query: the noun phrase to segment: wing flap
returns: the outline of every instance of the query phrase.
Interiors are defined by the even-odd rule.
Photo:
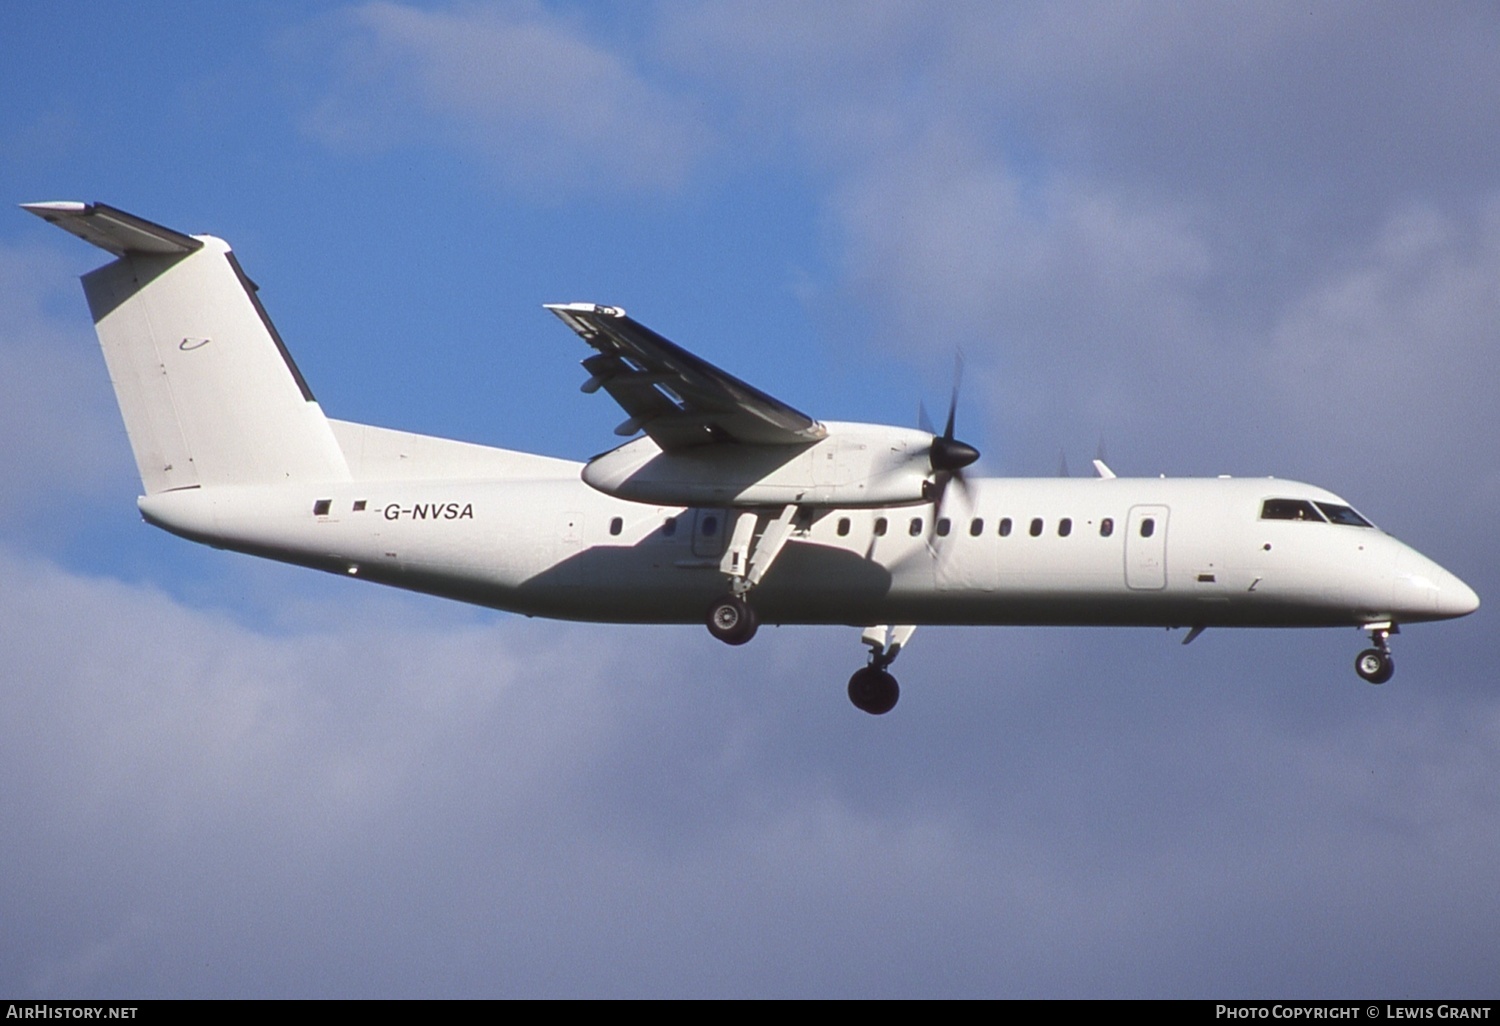
[[[628,435],[642,429],[666,451],[719,442],[767,445],[801,445],[826,437],[826,429],[818,422],[678,346],[626,315],[620,308],[578,303],[546,305],[549,309],[598,352],[582,362],[590,377],[582,387],[586,393],[604,389],[630,417],[616,431]]]

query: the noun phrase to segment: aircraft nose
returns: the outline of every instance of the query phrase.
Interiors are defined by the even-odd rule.
[[[1462,617],[1474,612],[1480,606],[1480,599],[1475,591],[1449,571],[1443,570],[1438,580],[1437,613],[1440,617],[1449,618]]]
[[[1478,608],[1480,601],[1476,593],[1455,575],[1426,556],[1402,545],[1397,553],[1392,597],[1395,615],[1412,621],[1455,618],[1470,614]]]

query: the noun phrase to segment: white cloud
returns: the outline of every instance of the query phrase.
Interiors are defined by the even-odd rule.
[[[65,496],[101,494],[124,488],[134,479],[133,465],[119,417],[115,414],[107,376],[78,284],[52,249],[37,246],[0,244],[0,441],[0,478],[10,483],[12,500],[0,507],[0,524],[43,513],[55,519],[57,502]]]
[[[1492,533],[1474,512],[1500,502],[1500,469],[1493,442],[1500,434],[1500,408],[1495,403],[1493,383],[1500,378],[1500,288],[1500,198],[1491,196],[1451,213],[1424,205],[1393,211],[1370,244],[1329,267],[1282,311],[1257,359],[1264,395],[1286,432],[1309,440],[1324,452],[1364,454],[1367,464],[1358,471],[1361,480],[1401,482],[1397,521],[1386,526],[1493,551]]]
[[[1494,435],[1494,408],[1479,383],[1488,379],[1493,300],[1487,155],[1500,144],[1481,97],[1500,96],[1500,77],[1479,41],[1500,39],[1500,21],[1474,8],[1422,12],[1268,3],[1253,8],[1122,8],[1117,5],[881,5],[714,5],[662,20],[662,50],[719,91],[723,104],[764,136],[790,133],[807,163],[825,173],[827,222],[841,262],[849,334],[938,369],[957,346],[970,358],[966,403],[990,414],[996,470],[1047,473],[1062,445],[1078,467],[1102,435],[1127,472],[1296,474],[1365,489],[1370,465],[1439,489],[1443,478],[1479,479],[1493,498],[1496,463],[1466,443]]]
[[[513,2],[431,9],[380,1],[349,9],[322,31],[340,35],[332,85],[305,122],[312,135],[340,148],[377,149],[417,142],[455,145],[480,155],[504,180],[533,192],[581,188],[598,191],[674,188],[681,183],[710,140],[694,103],[655,85],[621,53],[593,39],[584,20],[556,14],[536,2]]]
[[[1472,439],[1495,436],[1500,414],[1486,384],[1500,378],[1500,350],[1495,346],[1500,314],[1500,200],[1492,197],[1458,219],[1432,207],[1411,207],[1393,212],[1373,242],[1310,285],[1278,322],[1267,357],[1269,379],[1280,383],[1303,416],[1304,429],[1321,424],[1324,435],[1348,443],[1364,439],[1389,457],[1406,461]]]
[[[267,634],[144,588],[74,575],[40,560],[0,553],[0,771],[4,776],[3,980],[8,993],[185,995],[492,994],[1179,994],[1226,987],[1255,994],[1288,977],[1267,951],[1327,967],[1308,977],[1311,991],[1440,978],[1449,997],[1475,993],[1491,969],[1466,956],[1497,913],[1493,860],[1474,857],[1500,843],[1500,811],[1492,797],[1500,719],[1492,694],[1451,695],[1440,713],[1419,688],[1380,691],[1377,705],[1350,702],[1350,683],[1270,682],[1320,645],[1269,657],[1265,680],[1236,669],[1236,688],[1214,687],[1213,662],[1252,665],[1229,635],[1181,651],[1153,633],[925,632],[904,667],[909,692],[893,717],[873,721],[844,704],[839,677],[857,658],[852,632],[774,631],[748,652],[727,652],[699,631],[528,623],[408,623],[400,608],[301,633]],[[1453,957],[1416,971],[1392,931]],[[1087,674],[1107,652],[1126,671],[1096,685]],[[1316,957],[1338,937],[1343,960]],[[1150,680],[1167,663],[1183,680]]]

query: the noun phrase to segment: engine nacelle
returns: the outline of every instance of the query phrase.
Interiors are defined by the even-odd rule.
[[[816,442],[795,446],[715,444],[665,452],[649,437],[641,437],[589,461],[581,475],[587,484],[611,496],[649,504],[709,507],[780,507],[793,504],[854,508],[915,504],[925,501],[923,485],[932,477],[931,455],[933,435],[920,430],[869,424],[826,422],[827,436]]]

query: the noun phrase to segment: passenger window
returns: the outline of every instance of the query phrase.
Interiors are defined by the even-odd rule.
[[[1100,528],[1100,535],[1103,537],[1109,537],[1113,534],[1114,524],[1112,518],[1105,518],[1101,521]]]
[[[875,521],[873,527],[873,532],[876,537],[883,536],[887,533],[888,523],[886,517],[878,517]]]
[[[609,526],[609,534],[612,536],[618,536],[622,533],[623,527],[623,518],[616,516],[611,519]]]
[[[945,537],[950,533],[951,527],[951,521],[947,518],[939,518],[936,522],[935,529],[937,535]]]
[[[1072,526],[1072,520],[1069,518],[1064,518],[1059,522],[1058,531],[1059,537],[1067,537],[1071,534]]]
[[[837,534],[841,537],[849,535],[851,527],[851,522],[849,518],[845,517],[838,520],[837,527]]]
[[[320,499],[315,501],[313,508],[314,515],[319,516],[327,516],[331,508],[331,500],[327,499]]]
[[[1001,537],[1008,537],[1012,530],[1012,521],[1010,517],[1000,519],[998,532]]]
[[[909,534],[914,537],[919,536],[922,532],[923,521],[921,517],[911,519],[909,526]]]
[[[717,516],[709,515],[703,518],[701,522],[702,534],[706,537],[713,537],[717,532]]]
[[[352,508],[353,512],[359,512],[367,510],[367,500],[362,499],[354,501]]]
[[[1322,522],[1324,518],[1310,502],[1304,500],[1286,499],[1266,499],[1263,504],[1260,519],[1277,520],[1310,521]]]
[[[971,522],[969,532],[971,536],[978,537],[982,535],[984,527],[984,522],[982,518],[974,518]]]
[[[1155,525],[1154,518],[1149,517],[1142,520],[1139,531],[1141,538],[1151,538],[1154,534]]]
[[[663,522],[661,534],[665,537],[672,537],[676,534],[677,522],[677,517],[667,517]]]
[[[1029,532],[1032,537],[1038,537],[1043,533],[1044,527],[1044,523],[1042,518],[1033,518],[1030,524],[1030,528]]]

